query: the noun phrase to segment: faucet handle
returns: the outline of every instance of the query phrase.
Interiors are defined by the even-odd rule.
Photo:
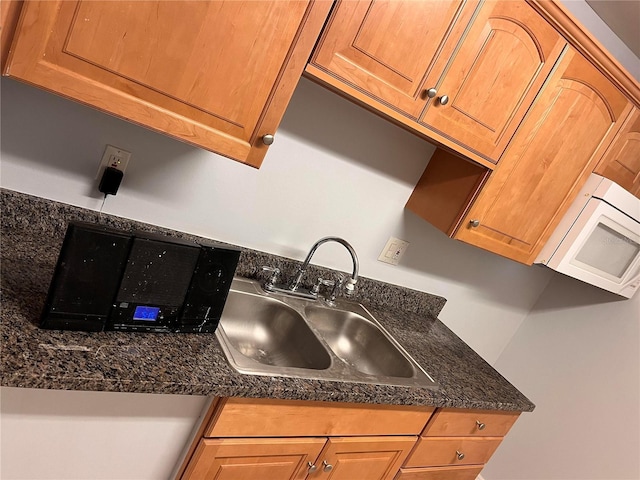
[[[345,295],[347,298],[352,297],[355,293],[356,286],[357,280],[352,279],[354,278],[349,278],[344,287]]]
[[[336,305],[335,301],[337,297],[341,292],[343,288],[346,278],[344,274],[339,274],[337,278],[334,283],[334,286],[331,293],[329,298],[325,299],[327,304],[332,307]]]
[[[314,295],[318,295],[320,288],[322,285],[327,286],[334,286],[335,282],[332,280],[328,280],[318,277],[317,281],[314,285],[310,291],[310,293]]]
[[[280,273],[280,269],[276,267],[266,266],[262,266],[262,271],[270,272],[271,275],[264,285],[264,289],[267,291],[273,291],[276,282]]]

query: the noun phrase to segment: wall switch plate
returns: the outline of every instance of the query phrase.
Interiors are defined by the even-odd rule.
[[[96,174],[96,179],[100,178],[104,171],[108,167],[112,167],[124,173],[128,164],[131,154],[130,152],[111,145],[106,145],[106,146],[100,165]]]
[[[409,246],[409,242],[393,237],[391,237],[386,244],[382,252],[378,258],[379,261],[393,265],[398,265],[401,258]]]

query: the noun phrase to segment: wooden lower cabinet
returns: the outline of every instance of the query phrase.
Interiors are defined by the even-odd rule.
[[[395,480],[474,480],[481,471],[484,465],[488,461],[519,416],[519,412],[447,409],[439,409],[431,418],[424,429],[416,446]]]
[[[301,480],[307,476],[308,463],[314,463],[326,441],[326,438],[268,438],[266,439],[202,439],[195,452],[182,478],[184,480],[254,480],[259,479],[282,480]]]
[[[353,480],[359,479],[365,480],[392,480],[416,443],[416,437],[409,436],[393,437],[379,437],[329,438],[326,446],[317,461],[317,470],[306,478],[310,479]]]
[[[254,399],[227,398],[215,400],[205,416],[186,458],[176,476],[176,480],[422,480],[474,480],[518,416],[519,412],[489,412],[480,410],[438,409],[423,407]]]
[[[300,480],[304,479],[359,480],[392,480],[416,443],[416,436],[397,437],[293,438],[233,438],[211,439],[205,438],[201,440],[182,478],[184,480]]]

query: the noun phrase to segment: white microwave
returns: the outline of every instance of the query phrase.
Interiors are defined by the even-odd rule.
[[[587,182],[538,256],[534,263],[543,264],[557,271],[627,298],[631,298],[640,288],[640,200],[612,181],[592,173]]]

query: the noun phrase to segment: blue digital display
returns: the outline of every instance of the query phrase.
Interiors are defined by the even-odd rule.
[[[159,307],[137,306],[134,311],[133,320],[151,321],[155,321],[157,320],[160,309]]]

